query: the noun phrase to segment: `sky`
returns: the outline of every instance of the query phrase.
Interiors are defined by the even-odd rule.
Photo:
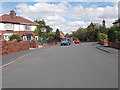
[[[112,24],[118,17],[118,2],[104,2],[97,0],[100,2],[80,2],[76,1],[72,2],[72,0],[57,1],[53,0],[44,0],[44,2],[41,2],[41,0],[31,0],[31,2],[25,1],[23,2],[19,0],[19,3],[17,0],[14,2],[7,0],[6,2],[2,2],[2,9],[0,13],[0,15],[5,14],[9,14],[10,10],[15,10],[18,16],[21,16],[33,21],[37,19],[37,20],[41,20],[44,19],[47,25],[50,25],[53,29],[54,32],[57,28],[59,29],[65,33],[71,33],[71,32],[76,30],[79,28],[86,28],[91,22],[96,23],[102,24],[102,22],[103,18],[106,22],[106,26],[108,27],[112,26]]]

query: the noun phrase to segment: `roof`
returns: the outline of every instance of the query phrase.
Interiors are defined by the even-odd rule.
[[[12,15],[5,14],[1,16],[0,17],[0,22],[4,22],[13,23],[26,24],[37,25],[37,23],[24,18],[19,16],[13,17],[10,16]]]
[[[120,23],[120,19],[119,19],[114,22],[113,23],[113,24]]]
[[[64,34],[61,30],[60,33],[64,35]]]

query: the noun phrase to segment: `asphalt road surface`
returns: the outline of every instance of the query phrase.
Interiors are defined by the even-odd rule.
[[[22,58],[18,61],[2,69],[2,73],[3,85],[2,83],[3,88],[117,88],[118,86],[118,58],[115,56],[105,52],[99,50],[92,46],[92,43],[82,43],[84,44],[80,44],[68,46],[60,46],[58,45],[35,50],[30,53],[23,58]]]

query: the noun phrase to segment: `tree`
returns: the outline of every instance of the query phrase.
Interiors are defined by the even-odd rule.
[[[103,20],[102,25],[100,28],[100,33],[108,34],[107,33],[107,29],[105,24],[105,20]]]
[[[57,29],[55,35],[56,40],[58,40],[59,42],[60,37],[60,33],[59,29]]]
[[[110,42],[120,42],[120,26],[112,26],[108,31],[108,37]]]
[[[51,32],[52,32],[53,29],[51,29],[53,28],[48,25],[47,26],[45,22],[42,18],[41,22],[40,20],[35,20],[36,24],[37,22],[38,24],[35,30],[34,29],[34,33],[36,33],[39,37],[39,38],[43,39],[47,39],[49,36],[47,35]]]
[[[72,37],[72,35],[67,33],[65,36],[65,37],[70,38]]]
[[[40,38],[41,34],[40,25],[37,25],[37,26],[34,31],[34,33],[36,33]]]
[[[86,28],[87,32],[86,30],[86,35],[87,41],[97,41],[97,39],[98,41],[97,36],[100,30],[100,25],[96,23],[92,23]]]

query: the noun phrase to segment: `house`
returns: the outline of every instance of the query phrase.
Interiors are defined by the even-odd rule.
[[[60,38],[64,38],[65,36],[65,35],[61,30],[60,32]]]
[[[113,21],[114,26],[120,26],[120,17],[119,19],[114,22]]]
[[[0,39],[4,39],[4,40],[8,41],[10,36],[14,34],[18,34],[22,40],[29,40],[34,39],[38,40],[38,36],[34,33],[32,32],[35,30],[37,23],[34,22],[22,17],[18,16],[16,16],[16,13],[13,9],[12,11],[11,9],[10,14],[5,14],[1,16],[0,17]]]
[[[65,35],[61,30],[60,32],[60,38],[64,38],[65,36]],[[50,32],[50,33],[55,35],[56,32]]]

